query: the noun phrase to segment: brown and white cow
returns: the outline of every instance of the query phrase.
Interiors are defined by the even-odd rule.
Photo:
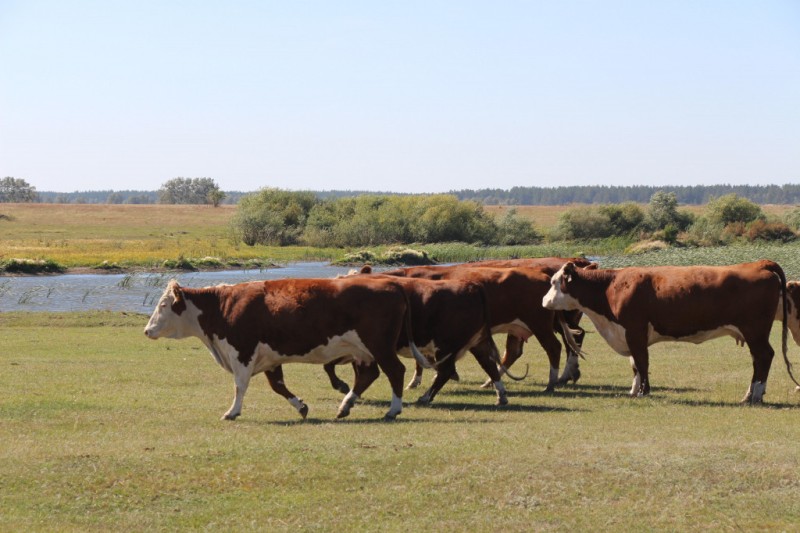
[[[421,404],[430,404],[441,389],[455,374],[455,363],[468,351],[472,352],[478,362],[487,374],[496,391],[498,405],[507,405],[507,393],[497,366],[499,355],[488,325],[488,302],[482,286],[469,280],[434,280],[384,276],[377,274],[369,277],[375,279],[386,278],[401,284],[408,295],[411,311],[413,340],[419,351],[436,364],[437,374],[431,386],[417,401]],[[348,386],[336,376],[335,366],[349,362],[349,358],[343,357],[323,365],[333,387],[338,390]],[[409,355],[407,339],[400,338],[397,347],[399,355]],[[286,388],[278,389],[273,386],[274,390],[288,399],[295,395]]]
[[[568,262],[551,278],[551,288],[543,300],[543,306],[552,309],[579,309],[590,318],[597,330],[614,350],[630,359],[634,374],[631,396],[645,395],[650,392],[648,347],[656,342],[683,341],[698,343],[725,335],[744,340],[751,352],[754,372],[743,402],[762,402],[774,351],[768,340],[777,307],[783,301],[784,317],[788,307],[785,276],[780,266],[772,261],[763,261],[727,266],[658,267],[599,270],[580,269]],[[783,320],[782,348],[784,359],[791,375],[787,352],[787,323]]]
[[[504,314],[515,313],[526,316],[529,324],[536,323],[538,332],[539,321],[544,319],[543,313],[550,317],[553,329],[562,335],[567,351],[567,360],[562,376],[554,380],[552,374],[548,380],[547,391],[552,391],[555,385],[562,385],[571,380],[577,382],[580,376],[577,352],[571,348],[574,344],[579,351],[585,334],[579,324],[582,314],[578,311],[559,312],[558,315],[544,311],[537,301],[519,300],[519,286],[507,291],[503,289],[515,287],[511,284],[497,284],[496,279],[490,300],[492,307],[504,307]],[[475,269],[488,268],[521,268],[534,269],[545,273],[548,278],[545,291],[549,289],[549,278],[567,262],[571,261],[579,267],[586,267],[594,264],[582,258],[569,259],[554,257],[547,258],[535,258],[481,261],[448,266],[423,266],[399,268],[381,272],[385,275],[431,279],[445,279],[468,278],[470,274],[457,274]],[[512,330],[497,323],[492,325],[493,333],[507,332],[506,348],[501,361],[501,375],[522,355],[524,341],[533,334],[531,328],[526,335],[518,335]],[[556,372],[559,367],[560,355],[554,356],[552,352],[554,346],[549,335],[537,332],[536,337],[547,354],[551,364],[551,373],[554,361]],[[328,365],[326,369],[334,389],[341,387],[342,382],[336,376],[332,366]],[[417,365],[414,375],[407,388],[414,388],[421,382],[422,368]],[[366,266],[361,269],[361,273],[371,273],[371,267]],[[482,386],[487,388],[493,384],[489,378]],[[529,288],[525,292],[532,294],[538,290]],[[491,315],[499,316],[494,310]],[[531,309],[522,309],[528,305]]]
[[[513,346],[518,346],[521,353],[522,344],[532,336],[536,338],[547,354],[550,366],[546,391],[553,391],[558,382],[558,373],[560,362],[561,345],[555,335],[553,327],[555,313],[542,307],[540,303],[550,287],[550,276],[538,268],[501,268],[475,267],[465,268],[459,265],[448,267],[410,267],[390,270],[382,274],[411,278],[458,280],[476,283],[482,286],[486,294],[488,306],[487,321],[492,334],[505,333],[514,340]],[[508,348],[500,362],[501,373],[520,356],[516,353],[509,353]],[[414,387],[422,379],[419,367],[408,387]]]
[[[561,320],[556,317],[553,326],[555,331],[561,335],[567,354],[564,370],[555,385],[563,385],[572,380],[575,384],[580,377],[579,354],[572,348],[569,336],[573,338],[578,348],[582,346],[585,332],[579,324],[583,314],[579,311],[563,311],[563,318],[570,330],[565,332]],[[581,268],[597,265],[584,258],[540,257],[542,258],[524,258],[500,260],[486,260],[464,263],[458,266],[466,268],[478,267],[509,268],[522,267],[539,269],[552,277],[565,263],[570,262]],[[522,343],[519,338],[509,334],[506,343],[506,349],[503,359],[504,365],[507,369],[522,355],[523,349]]]
[[[182,287],[174,280],[169,283],[144,330],[145,335],[152,339],[197,337],[204,343],[218,364],[234,375],[235,397],[232,405],[222,418],[232,420],[240,415],[244,396],[252,375],[266,371],[271,384],[280,374],[270,374],[283,363],[298,362],[323,364],[345,356],[358,363],[354,387],[341,402],[337,417],[347,416],[355,402],[383,370],[391,384],[393,401],[385,419],[394,419],[402,410],[403,377],[405,370],[395,351],[401,337],[420,364],[429,365],[411,338],[408,298],[402,284],[389,278],[360,277],[339,279],[290,279],[254,282],[194,289]],[[295,396],[289,401],[305,416],[308,407]]]

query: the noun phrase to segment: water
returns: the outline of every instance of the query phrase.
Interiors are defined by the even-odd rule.
[[[13,277],[0,277],[0,312],[13,311],[70,311],[105,310],[135,312],[149,314],[171,278],[177,279],[183,286],[196,287],[261,280],[291,278],[331,278],[349,271],[350,267],[336,267],[320,262],[289,263],[285,267],[261,270],[245,270],[177,273],[95,274],[72,274],[48,276]]]

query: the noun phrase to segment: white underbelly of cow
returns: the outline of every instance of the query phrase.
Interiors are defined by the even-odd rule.
[[[699,344],[708,340],[725,336],[730,336],[743,342],[744,338],[741,332],[737,327],[730,325],[724,325],[712,330],[704,330],[688,336],[680,337],[675,337],[663,335],[656,331],[652,324],[648,324],[648,346],[658,342],[675,341]],[[616,352],[624,356],[630,356],[631,352],[627,342],[625,328],[601,315],[588,310],[584,313],[590,318],[597,331]]]
[[[650,345],[659,342],[671,341],[688,342],[699,344],[709,340],[725,336],[730,336],[744,343],[744,338],[741,332],[737,327],[730,325],[724,325],[712,330],[703,330],[688,336],[680,337],[675,337],[663,335],[656,331],[652,324],[648,324],[648,344]]]
[[[372,353],[368,350],[359,337],[356,331],[352,330],[340,335],[330,337],[326,343],[318,346],[302,354],[283,354],[275,350],[267,343],[259,343],[256,347],[254,356],[248,366],[252,365],[252,373],[258,373],[271,370],[282,364],[296,362],[314,364],[324,364],[337,359],[345,358],[345,361],[353,361],[361,363],[368,363],[374,361]],[[214,342],[217,353],[227,361],[228,365],[221,365],[229,371],[236,365],[242,365],[239,361],[239,352],[224,339],[220,340],[215,337]]]
[[[509,323],[501,324],[496,326],[491,329],[492,334],[507,334],[512,335],[526,341],[532,334],[531,328],[520,319],[516,319]]]

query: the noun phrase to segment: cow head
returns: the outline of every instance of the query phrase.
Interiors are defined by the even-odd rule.
[[[187,336],[184,332],[183,319],[181,316],[187,308],[186,301],[182,289],[176,280],[171,280],[158,302],[144,331],[145,335],[149,338],[154,339],[163,338],[181,338]]]
[[[572,310],[579,309],[578,300],[569,294],[569,287],[576,273],[576,268],[575,264],[571,262],[566,262],[558,272],[551,277],[551,287],[542,300],[542,304],[545,308],[555,310]]]

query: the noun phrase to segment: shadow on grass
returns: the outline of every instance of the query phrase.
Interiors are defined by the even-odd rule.
[[[766,402],[762,404],[752,405],[748,404],[744,404],[739,401],[711,401],[699,399],[687,399],[662,397],[661,400],[667,403],[684,406],[697,407],[739,408],[742,409],[750,408],[757,409],[782,410],[800,410],[800,405],[784,403],[772,403]]]

